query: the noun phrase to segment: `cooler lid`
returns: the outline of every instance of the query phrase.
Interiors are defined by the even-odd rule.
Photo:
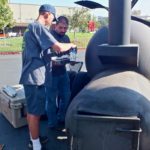
[[[17,103],[24,103],[25,102],[25,98],[24,89],[22,85],[15,85],[13,86],[6,86],[2,87],[1,92],[6,98],[5,100],[9,102],[10,103],[16,104]]]

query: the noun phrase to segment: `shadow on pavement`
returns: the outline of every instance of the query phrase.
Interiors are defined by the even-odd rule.
[[[4,150],[26,150],[28,149],[28,145],[29,139],[28,130],[27,126],[26,126],[19,128],[15,128],[4,118],[2,114],[0,114],[0,144],[4,144],[5,145]],[[49,140],[45,147],[46,147],[47,150],[69,150],[69,143],[67,138],[66,140],[66,133],[59,131],[49,130],[47,126],[47,120],[42,120],[41,123],[41,135],[45,135],[48,136]]]

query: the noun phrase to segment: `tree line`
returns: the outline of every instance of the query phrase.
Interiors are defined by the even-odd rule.
[[[6,0],[1,0],[0,3],[0,28],[1,30],[5,30],[6,27],[10,28],[13,27],[14,23],[15,23],[13,19],[13,13],[10,8],[8,4],[8,1]]]

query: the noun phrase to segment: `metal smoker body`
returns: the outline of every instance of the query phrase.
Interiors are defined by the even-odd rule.
[[[73,100],[68,109],[66,117],[66,125],[71,141],[71,149],[76,150],[98,150],[96,149],[105,150],[149,150],[150,140],[150,71],[148,62],[150,57],[150,41],[149,43],[150,35],[150,29],[147,25],[137,21],[131,20],[131,0],[109,0],[109,28],[105,27],[102,28],[97,31],[87,46],[86,55],[86,62],[87,72],[91,79],[91,80]]]

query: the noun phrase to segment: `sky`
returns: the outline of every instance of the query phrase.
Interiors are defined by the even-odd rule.
[[[79,1],[77,0],[9,0],[11,4],[12,3],[21,3],[34,4],[38,4],[40,5],[45,3],[54,5],[55,6],[66,6],[79,7],[78,5],[74,4],[75,1]],[[149,15],[150,17],[150,0],[139,0],[138,2],[133,9],[134,10],[141,10],[142,15]],[[108,14],[108,12],[106,10],[102,9],[95,9],[91,11],[94,15],[105,16],[109,15]],[[108,6],[108,1],[110,0],[92,0],[94,1],[102,4],[106,6]]]

